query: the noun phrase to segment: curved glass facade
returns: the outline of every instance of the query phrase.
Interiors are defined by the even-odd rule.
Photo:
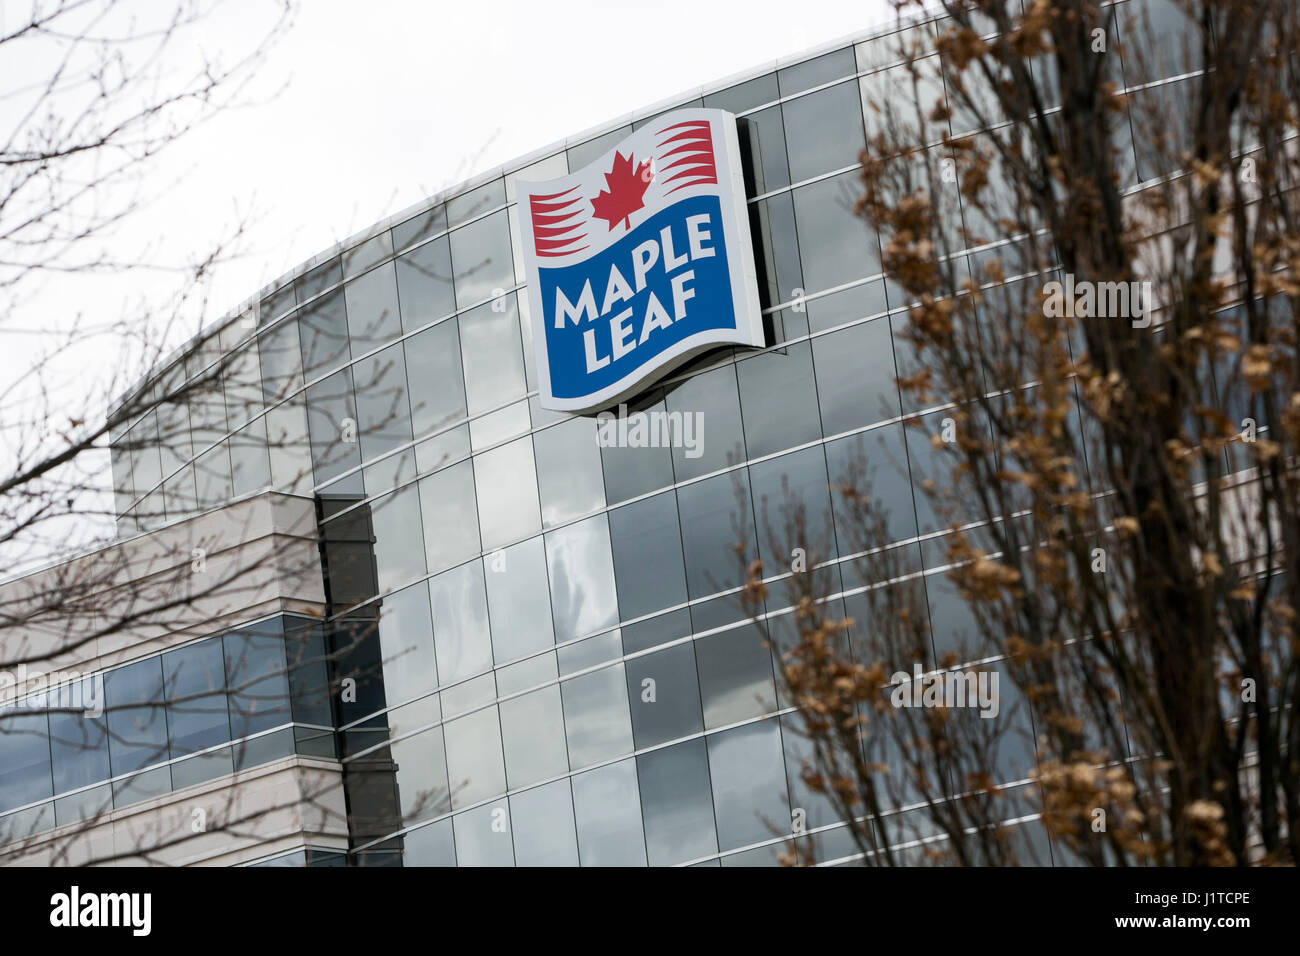
[[[373,539],[374,595],[362,606],[377,615],[383,686],[343,717],[343,762],[388,759],[395,786],[390,819],[354,849],[407,864],[743,865],[773,863],[789,836],[792,810],[803,809],[825,860],[854,852],[828,805],[799,780],[804,741],[793,729],[798,715],[778,694],[771,653],[740,609],[736,516],[743,516],[748,558],[762,556],[768,569],[789,565],[759,530],[775,522],[787,487],[805,502],[850,617],[864,586],[844,560],[854,549],[829,488],[859,455],[875,464],[875,491],[892,514],[891,534],[928,590],[936,654],[962,625],[963,605],[942,573],[941,527],[918,483],[937,476],[925,426],[937,413],[912,407],[895,384],[912,360],[897,333],[907,306],[881,270],[878,239],[853,212],[859,155],[873,116],[862,102],[907,82],[894,35],[875,35],[671,105],[723,108],[737,114],[769,347],[716,350],[640,395],[633,411],[698,412],[704,432],[698,457],[677,448],[600,447],[595,419],[540,408],[520,254],[514,181],[562,176],[605,150],[641,123],[618,127],[472,184],[303,268],[156,380],[163,389],[224,360],[223,391],[119,424],[113,469],[124,535],[270,487],[319,497],[323,535],[359,520]],[[1025,779],[1034,754],[1006,758],[1005,780]],[[1131,186],[1155,173],[1134,155]],[[1177,96],[1177,80],[1138,94]],[[1156,22],[1174,9],[1160,2],[1145,5]],[[149,442],[180,427],[184,441]],[[921,416],[923,428],[903,430],[904,416]],[[932,36],[932,23],[907,27]]]

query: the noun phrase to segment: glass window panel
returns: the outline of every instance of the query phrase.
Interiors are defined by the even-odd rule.
[[[1187,115],[1193,108],[1195,93],[1199,80],[1191,79],[1147,88],[1133,93],[1129,103],[1133,124],[1136,131],[1134,143],[1136,154],[1138,176],[1144,181],[1177,171],[1182,165],[1181,157],[1193,149],[1191,128],[1185,123],[1170,123],[1167,131],[1156,140],[1150,131],[1163,117]]]
[[[467,461],[447,468],[419,481],[427,565],[429,569],[435,571],[452,565],[480,552],[479,532],[474,493],[474,475],[471,463]]]
[[[595,420],[590,418],[575,418],[538,432],[533,436],[543,525],[547,527],[567,522],[605,507],[603,474]]]
[[[580,860],[583,866],[645,866],[646,860],[635,760],[627,760],[572,777],[572,784]]]
[[[531,439],[526,437],[476,456],[473,460],[480,526],[484,550],[490,550],[540,531],[540,512]]]
[[[162,476],[170,476],[193,457],[188,405],[183,401],[159,403],[157,414],[161,471]],[[248,416],[246,415],[238,421],[244,421]]]
[[[444,724],[449,782],[452,790],[451,799],[454,807],[464,807],[503,792],[506,788],[499,719],[496,707],[490,706]]]
[[[750,458],[757,458],[820,438],[821,432],[810,342],[803,343],[757,355],[737,364],[741,402],[744,412],[746,445]]]
[[[269,410],[265,416],[272,481],[277,489],[298,494],[309,494],[313,483],[308,424],[304,399],[296,399],[283,405]]]
[[[402,345],[395,345],[356,363],[353,369],[358,415],[358,433],[362,458],[369,461],[410,442],[413,437],[410,406],[407,395],[407,372]]]
[[[163,498],[167,515],[172,520],[194,514],[198,509],[197,489],[194,466],[190,463],[164,482]]]
[[[789,96],[855,73],[857,68],[853,48],[846,47],[779,70],[777,74],[781,96]]]
[[[881,272],[878,244],[873,231],[854,213],[854,205],[861,192],[858,173],[849,172],[797,188],[792,192],[804,281],[807,293],[820,291]]]
[[[380,262],[392,256],[393,252],[393,245],[390,231],[385,231],[361,243],[344,253],[342,257],[342,265],[344,276],[350,279],[364,272]]]
[[[452,276],[449,240],[444,236],[415,249],[396,260],[396,280],[398,289],[402,326],[406,331],[416,329],[455,311],[456,307]]]
[[[909,465],[913,482],[918,489],[914,496],[919,534],[924,534],[949,527],[950,523],[975,520],[981,509],[978,501],[950,502],[956,507],[952,514],[939,515],[933,497],[922,490],[923,482],[932,481],[937,489],[952,489],[959,484],[953,473],[961,457],[955,443],[940,442],[938,448],[932,443],[931,436],[941,436],[950,412],[937,412],[920,418],[920,424],[908,427],[905,432]],[[979,440],[989,441],[987,429],[983,428],[980,418],[973,416],[963,427],[984,431]]]
[[[322,292],[326,289],[338,284],[342,279],[340,259],[335,257],[313,268],[294,282],[297,302],[302,303]]]
[[[511,294],[491,303],[485,304],[459,316],[458,321],[465,372],[464,376],[468,408],[473,416],[525,395],[526,389],[516,296]]]
[[[391,341],[401,335],[402,328],[398,310],[397,290],[394,265],[389,262],[351,281],[345,287],[346,310],[352,354],[358,355]]]
[[[91,789],[82,791],[55,801],[56,825],[61,826],[99,818],[112,809],[112,794],[110,785],[102,785]],[[107,760],[107,748],[105,743],[105,763]]]
[[[516,866],[575,866],[579,863],[574,820],[572,798],[569,779],[562,779],[543,786],[534,788],[510,797],[511,822],[514,835]]]
[[[260,317],[260,324],[266,324],[275,320],[295,306],[296,298],[293,284],[290,283],[262,298],[259,307]]]
[[[442,683],[450,684],[486,670],[492,666],[491,639],[488,626],[486,598],[481,561],[475,560],[430,579],[429,586],[433,617],[438,670]]]
[[[230,729],[225,684],[224,658],[221,638],[207,640],[163,654],[162,663],[167,700],[167,723],[173,759],[230,741]]]
[[[196,458],[194,469],[195,473],[197,502],[200,509],[216,507],[228,501],[232,496],[233,488],[231,472],[231,461],[227,442],[222,442]]]
[[[348,361],[350,356],[348,325],[343,291],[337,290],[306,306],[298,314],[299,337],[301,345],[304,376],[306,380],[310,381]]]
[[[607,502],[617,503],[659,488],[670,486],[674,480],[670,449],[663,447],[635,447],[607,444],[601,451]],[[626,419],[628,429],[648,427],[648,422],[637,422],[637,417],[647,414],[660,415],[665,411],[665,403],[660,401],[645,409],[629,412]]]
[[[865,141],[861,119],[859,91],[856,82],[846,82],[782,104],[791,179],[795,183],[836,170],[856,165],[865,146]],[[850,174],[856,181],[859,175],[855,172]]]
[[[464,418],[467,414],[458,327],[456,321],[447,321],[417,334],[405,342],[412,422],[415,435],[421,435]]]
[[[303,386],[302,365],[302,352],[299,341],[297,318],[282,322],[259,336],[258,344],[264,399],[267,404],[272,404],[298,391]]]
[[[386,700],[393,705],[400,704],[432,691],[438,685],[438,673],[435,661],[433,624],[427,582],[421,582],[384,598],[381,602],[378,628],[383,665]]]
[[[783,730],[782,736],[785,753],[787,776],[791,790],[792,815],[795,808],[804,810],[806,829],[812,829],[840,822],[840,818],[831,801],[826,795],[811,790],[801,777],[805,759],[811,767],[816,768],[817,764],[812,744],[803,730],[802,719],[796,714],[786,714],[781,719]],[[823,848],[823,842],[829,838],[820,836],[814,842],[820,852]],[[853,847],[846,852],[857,852]],[[819,854],[818,860],[826,858]]]
[[[414,736],[392,742],[391,748],[392,757],[396,767],[396,782],[402,821],[406,823],[448,812],[450,808],[446,758],[442,727],[433,727]]]
[[[93,717],[86,713],[64,711],[49,713],[50,750],[52,757],[54,793],[62,793],[108,779],[111,775],[109,756],[109,736],[106,716]],[[102,695],[104,691],[103,677],[86,678],[83,682],[83,700],[89,702],[91,694]],[[0,719],[0,749],[4,749],[5,757],[0,766],[9,765],[8,740],[4,734],[8,721]],[[103,707],[104,702],[100,699],[99,706]]]
[[[545,539],[547,565],[556,642],[561,643],[617,624],[619,617],[609,528],[606,516],[598,515],[547,534]]]
[[[745,459],[745,447],[735,366],[728,364],[693,377],[667,393],[665,403],[669,415],[682,415],[682,435],[692,434],[695,447],[687,447],[685,441],[671,449],[677,482],[724,468]],[[693,416],[694,424],[689,424],[686,416]]]
[[[265,418],[259,418],[241,429],[232,436],[229,443],[233,495],[240,496],[266,487],[271,483],[270,464],[267,444]]]
[[[509,820],[508,801],[502,800],[455,816],[453,820],[458,865],[464,867],[498,867],[514,865],[514,860]]]
[[[468,425],[460,425],[418,443],[415,450],[418,472],[424,473],[441,469],[469,457],[471,452]]]
[[[507,213],[503,209],[452,232],[450,236],[451,252],[457,307],[462,309],[500,295],[514,287],[514,270]]]
[[[559,686],[550,686],[501,703],[500,712],[508,785],[512,790],[567,773],[568,767],[561,697]]]
[[[757,554],[753,542],[753,520],[746,472],[740,471],[716,476],[678,489],[678,503],[689,593],[693,600],[742,584],[744,567]],[[649,575],[648,582],[656,584],[657,569]],[[740,542],[745,546],[744,554],[738,554],[736,548]]]
[[[164,498],[162,490],[158,489],[144,498],[137,509],[142,530],[152,530],[162,526],[166,519]]]
[[[916,90],[913,89],[913,74],[906,65],[899,65],[862,77],[860,83],[863,113],[867,119],[867,127],[874,131],[884,127],[888,116],[896,124],[905,142],[916,142],[920,135],[917,131],[916,104],[920,103],[921,113],[926,119],[927,140],[936,141],[949,130],[947,121],[936,124],[928,119],[937,104],[946,102],[946,94],[941,76],[939,55],[935,53],[915,60],[916,78]]]
[[[230,361],[224,373],[225,393],[229,426],[236,427],[243,424],[263,411],[263,401],[260,362],[257,344],[250,341],[230,356]],[[163,434],[169,436],[174,433],[172,429],[164,427]],[[164,442],[170,441],[170,437],[165,437]]]
[[[617,583],[618,606],[624,621],[666,607],[686,601],[686,580],[683,563],[681,538],[677,517],[677,503],[674,493],[668,492],[609,512],[609,522],[612,551]]]
[[[697,739],[637,757],[637,767],[648,860],[651,866],[670,865],[716,853],[717,847],[706,745],[704,739]]]
[[[325,644],[323,625],[313,620],[287,615],[284,619],[287,666],[291,697],[291,712],[295,721],[325,726],[332,725],[331,696],[328,655]]]
[[[400,252],[415,243],[446,230],[447,224],[445,206],[439,204],[393,227],[392,232],[394,248]]]
[[[704,101],[705,108],[722,109],[736,114],[776,100],[780,95],[775,73],[770,73],[705,96]]]
[[[535,537],[486,558],[484,563],[493,643],[494,657],[497,662],[505,662],[547,649],[554,644],[548,588],[547,568],[542,537]]]
[[[791,548],[803,547],[810,562],[820,562],[837,553],[825,454],[821,445],[751,466],[750,476],[758,533],[758,545],[768,573],[777,573],[789,565]],[[801,529],[788,521],[787,505],[802,505],[804,518]],[[782,553],[773,553],[773,543],[785,549]],[[802,531],[800,541],[792,537]]]
[[[900,410],[890,326],[887,320],[876,319],[812,340],[818,393],[824,433],[831,435],[900,415]]]
[[[618,664],[568,680],[561,684],[566,729],[568,734],[569,761],[572,768],[582,768],[632,751],[632,736],[623,664]]]
[[[0,811],[5,811],[52,796],[51,753],[48,741],[48,726],[46,713],[29,713],[7,712],[0,714]]]
[[[282,620],[278,618],[227,633],[223,639],[232,738],[236,739],[286,723],[291,719],[286,659]]]
[[[776,708],[776,703],[771,655],[758,628],[749,624],[698,639],[695,647],[705,726],[711,729],[770,712]]]
[[[481,216],[489,210],[499,207],[505,203],[504,179],[498,178],[483,184],[448,200],[446,204],[446,212],[449,225],[454,227],[473,218]]]
[[[145,494],[159,484],[162,478],[160,451],[158,444],[158,431],[156,413],[151,409],[128,434],[127,440],[132,449],[132,470],[136,480],[137,494]],[[204,434],[213,434],[208,443],[219,439],[224,433],[224,405],[220,400],[220,389],[217,393],[218,406],[223,417],[220,432],[211,431]]]
[[[351,368],[344,368],[307,389],[306,396],[311,448],[316,484],[322,484],[361,464],[357,438],[358,426]]]
[[[768,719],[707,737],[711,781],[713,789],[719,848],[726,850],[771,839],[773,835],[772,826],[784,833],[790,824],[780,730],[777,720]]]
[[[641,749],[697,733],[704,730],[694,648],[690,641],[660,650],[625,662],[629,698],[636,748]]]
[[[133,772],[151,764],[167,760],[169,755],[162,666],[158,656],[108,671],[104,677],[109,732],[111,766],[114,775]]]
[[[935,660],[942,661],[949,653],[958,653],[958,659],[963,661],[984,657],[978,623],[969,604],[963,597],[955,582],[951,580],[946,571],[927,574],[924,579],[925,583],[935,655]]]
[[[413,485],[407,485],[398,491],[377,500],[372,506],[373,531],[375,538],[374,548],[380,592],[385,592],[404,585],[423,575],[426,571],[424,545],[420,532],[421,516],[418,488]]]
[[[867,496],[886,513],[885,531],[891,542],[914,537],[917,532],[912,489],[902,424],[895,424],[827,443],[826,450],[829,480],[836,485],[852,484],[858,494]],[[838,540],[841,553],[851,553],[862,550],[867,546],[859,523],[855,522],[842,494],[837,492],[832,498]]]
[[[1199,28],[1175,0],[1135,0],[1119,8],[1119,18],[1125,39],[1124,72],[1128,85],[1135,85],[1200,69],[1201,34]]]
[[[131,458],[120,440],[110,447],[111,466],[115,496],[115,507],[119,513],[124,512],[134,499],[134,493],[131,469]]]
[[[446,819],[408,832],[402,837],[403,851],[403,866],[408,867],[455,867],[456,863],[455,843],[452,819]]]

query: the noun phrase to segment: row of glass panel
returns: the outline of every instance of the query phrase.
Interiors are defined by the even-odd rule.
[[[334,752],[324,650],[319,624],[282,615],[81,679],[53,696],[43,693],[0,711],[0,813],[53,798],[50,802],[1,818],[5,840],[76,820],[298,752],[332,756]]]

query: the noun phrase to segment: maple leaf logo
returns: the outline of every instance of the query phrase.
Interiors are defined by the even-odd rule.
[[[621,221],[625,228],[630,228],[630,215],[644,206],[643,198],[651,180],[649,160],[641,163],[639,167],[634,165],[634,156],[625,157],[617,151],[611,172],[604,174],[609,190],[602,190],[592,202],[595,218],[606,219],[611,230]]]

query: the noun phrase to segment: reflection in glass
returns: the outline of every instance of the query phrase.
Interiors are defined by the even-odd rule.
[[[704,739],[695,739],[672,747],[642,755],[636,758],[648,861],[651,866],[669,865],[716,853],[717,848],[706,746]]]
[[[710,772],[713,789],[719,848],[725,850],[771,839],[774,826],[780,833],[788,830],[790,820],[779,723],[769,719],[728,730],[707,737]]]
[[[552,627],[545,554],[541,537],[534,537],[485,559],[485,572],[495,661],[503,663],[549,648],[554,642]]]
[[[511,822],[514,836],[516,866],[578,866],[578,855],[570,784],[568,779],[562,779],[510,796]]]
[[[451,787],[451,800],[454,807],[468,806],[506,790],[499,720],[496,707],[490,706],[473,713],[447,722],[444,726],[449,783]]]
[[[479,553],[480,549],[472,463],[466,461],[444,469],[419,481],[426,553],[428,568],[433,571],[448,567]]]
[[[508,785],[512,790],[567,773],[568,767],[560,690],[558,686],[550,686],[500,703],[500,715]]]
[[[637,780],[636,762],[630,759],[574,776],[572,783],[580,860],[583,866],[645,866],[646,862]]]
[[[540,514],[531,439],[526,437],[473,457],[473,464],[483,550],[490,550],[540,531]]]
[[[571,768],[580,768],[632,751],[632,736],[623,664],[617,664],[566,681],[561,684]]]
[[[430,579],[429,586],[439,675],[445,685],[487,670],[492,664],[492,651],[487,614],[486,599],[481,560],[475,560]]]
[[[556,642],[562,643],[613,625],[619,618],[607,516],[598,515],[546,534],[546,555]]]

